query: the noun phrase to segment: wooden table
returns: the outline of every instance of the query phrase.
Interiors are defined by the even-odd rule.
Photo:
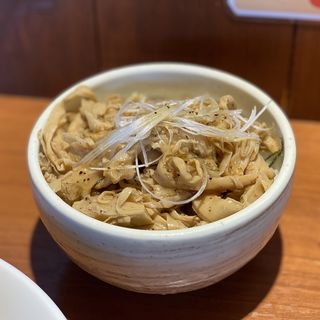
[[[298,147],[298,157],[292,196],[281,220],[280,226],[270,242],[256,258],[235,274],[215,285],[198,291],[182,294],[166,296],[156,296],[132,293],[113,287],[98,280],[87,274],[73,264],[55,244],[40,221],[37,209],[33,201],[27,173],[26,160],[26,145],[29,133],[34,122],[47,103],[47,99],[1,96],[0,104],[0,257],[17,267],[38,283],[41,288],[55,301],[65,315],[70,319],[176,319],[320,319],[320,182],[320,123],[293,120],[292,124],[296,135]]]

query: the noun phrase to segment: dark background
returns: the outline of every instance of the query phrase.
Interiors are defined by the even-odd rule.
[[[134,63],[154,61],[180,61],[202,64],[226,70],[241,76],[258,85],[278,101],[290,117],[320,120],[320,80],[320,25],[316,23],[238,18],[234,17],[223,0],[35,0],[23,1],[11,0],[0,0],[0,93],[42,96],[54,96],[73,83],[102,70]]]

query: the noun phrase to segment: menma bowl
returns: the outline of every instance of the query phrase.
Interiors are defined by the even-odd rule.
[[[125,95],[135,91],[143,92],[150,96],[179,98],[184,95],[192,96],[205,93],[209,93],[217,97],[228,93],[234,96],[239,106],[248,112],[255,105],[259,108],[268,103],[268,108],[261,118],[273,124],[283,140],[284,148],[283,159],[279,165],[279,171],[274,182],[267,192],[248,207],[226,218],[206,225],[183,230],[159,231],[136,230],[110,225],[91,218],[75,210],[58,197],[49,187],[40,170],[38,158],[39,144],[37,135],[44,125],[54,107],[80,83],[68,89],[51,102],[38,119],[32,131],[28,146],[28,166],[35,200],[39,209],[42,221],[53,238],[72,260],[85,271],[106,282],[125,289],[139,292],[165,294],[189,291],[211,285],[233,273],[253,258],[266,244],[276,230],[280,217],[289,197],[296,156],[295,139],[288,120],[277,104],[261,90],[248,82],[225,72],[200,66],[176,63],[154,63],[137,65],[116,69],[99,74],[81,82],[93,88],[98,97],[103,98],[108,93],[120,93]]]

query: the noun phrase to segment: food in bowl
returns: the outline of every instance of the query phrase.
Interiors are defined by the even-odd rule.
[[[229,95],[222,96],[217,102],[210,94],[179,100],[165,100],[150,98],[142,94],[134,93],[126,98],[119,95],[109,95],[105,101],[98,101],[92,90],[86,86],[80,86],[59,103],[52,112],[46,124],[39,134],[41,145],[39,159],[42,172],[46,180],[54,192],[75,209],[91,217],[110,224],[138,229],[161,230],[184,229],[209,223],[224,218],[246,207],[262,195],[273,182],[276,173],[271,164],[281,155],[282,145],[280,138],[273,132],[272,125],[257,121],[268,105],[257,112],[255,106],[248,118],[243,116],[233,97]]]

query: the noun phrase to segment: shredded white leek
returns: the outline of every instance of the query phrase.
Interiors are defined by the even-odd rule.
[[[263,128],[263,127],[255,125],[251,125],[251,127],[252,127],[258,131],[269,131],[273,128],[269,127]],[[245,123],[248,121],[245,118],[239,114],[235,116],[235,119],[237,119]]]
[[[263,113],[267,108],[268,106],[271,102],[271,99],[256,115],[256,108],[255,106],[248,120],[244,126],[239,130],[244,131],[250,128],[254,123]]]
[[[254,107],[248,120],[240,128],[240,121],[246,120],[241,115],[241,110],[235,110],[227,111],[231,118],[235,124],[234,128],[225,130],[189,119],[180,114],[183,110],[185,115],[190,107],[200,103],[200,108],[203,108],[204,95],[192,99],[171,101],[159,103],[154,105],[143,102],[127,103],[122,106],[116,116],[115,122],[117,127],[110,135],[100,141],[94,150],[91,151],[80,160],[77,165],[83,165],[89,163],[100,156],[108,150],[116,150],[119,145],[124,144],[124,147],[115,154],[110,160],[118,160],[136,144],[139,143],[144,157],[147,156],[142,142],[150,135],[151,130],[161,123],[165,124],[166,126],[178,128],[192,135],[199,135],[209,137],[217,137],[225,140],[254,139],[258,140],[259,138],[255,133],[247,131],[266,109],[270,102],[266,105],[257,113]],[[122,117],[123,112],[129,112],[136,113],[136,115]],[[173,135],[168,127],[169,137],[170,143]],[[141,110],[144,112],[138,117]],[[148,163],[147,158],[144,162]],[[122,123],[126,123],[125,127]]]
[[[256,108],[255,105],[252,111],[248,120],[247,121],[240,130],[242,131],[246,131],[252,124],[256,116]]]
[[[149,166],[149,162],[148,158],[147,153],[143,144],[140,140],[139,142],[141,151],[142,151],[143,159],[144,157],[144,162],[146,165],[147,168]]]
[[[216,137],[223,138],[226,140],[233,140],[241,138],[252,139],[260,139],[255,133],[249,133],[238,130],[233,129],[225,130],[202,124],[198,122],[192,120],[179,117],[175,117],[170,121],[165,121],[165,123],[173,127],[176,127],[194,135],[200,135],[208,137]]]

